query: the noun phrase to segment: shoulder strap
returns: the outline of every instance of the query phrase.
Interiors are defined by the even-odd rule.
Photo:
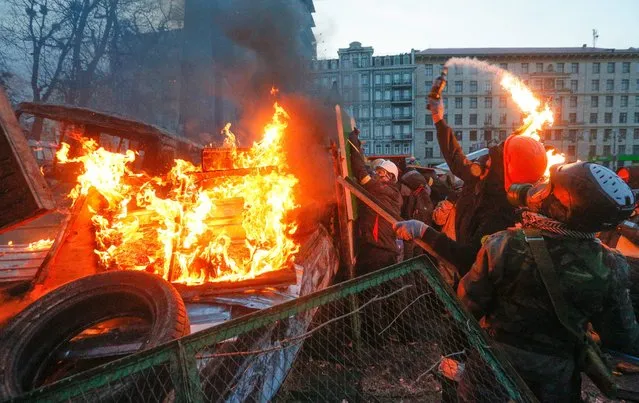
[[[560,287],[560,283],[552,260],[540,231],[536,229],[524,229],[525,240],[530,247],[539,272],[546,289],[549,295],[556,315],[563,326],[569,331],[580,341],[584,340],[585,332],[570,320],[570,316],[568,312],[570,307],[564,298]]]

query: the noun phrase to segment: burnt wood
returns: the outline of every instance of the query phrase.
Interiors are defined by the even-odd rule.
[[[4,91],[0,88],[0,232],[4,232],[15,225],[37,217],[55,208],[55,203],[47,184],[40,172],[37,162],[19,125]]]

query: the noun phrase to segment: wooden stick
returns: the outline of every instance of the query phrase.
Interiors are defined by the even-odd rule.
[[[368,192],[357,184],[353,182],[351,178],[344,178],[338,177],[337,182],[350,190],[352,194],[364,203],[376,213],[394,226],[397,222],[403,220],[399,217],[397,217],[387,211],[382,207],[379,204]],[[414,243],[436,258],[450,264],[451,263],[434,250],[431,246],[421,239],[418,238],[413,240]]]

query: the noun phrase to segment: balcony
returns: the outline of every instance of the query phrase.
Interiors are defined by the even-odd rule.
[[[414,99],[410,98],[406,97],[407,98],[401,97],[399,98],[395,98],[391,99],[391,103],[412,103],[412,100]]]
[[[395,114],[392,116],[392,120],[395,121],[412,121],[413,117],[411,114]]]
[[[392,85],[394,87],[412,87],[412,81],[402,81],[404,80],[395,82],[393,82]]]

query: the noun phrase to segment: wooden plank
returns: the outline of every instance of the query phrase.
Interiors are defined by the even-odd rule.
[[[5,231],[14,226],[27,220],[33,219],[55,208],[55,202],[46,182],[41,174],[36,160],[20,127],[4,91],[0,88],[0,232]]]

